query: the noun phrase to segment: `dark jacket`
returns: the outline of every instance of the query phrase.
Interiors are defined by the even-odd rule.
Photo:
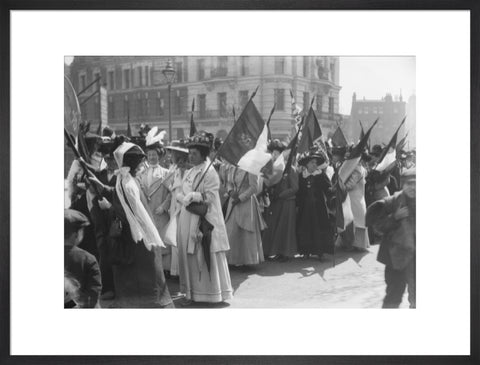
[[[377,258],[378,261],[397,270],[402,270],[408,265],[415,256],[415,204],[409,204],[405,195],[400,191],[391,196],[379,201],[373,203],[367,210],[366,221],[367,226],[373,226],[383,234],[383,235]],[[396,220],[394,216],[396,211],[405,206],[409,207],[409,216],[400,220]]]
[[[64,246],[64,260],[65,270],[73,276],[80,284],[79,296],[77,305],[82,308],[93,308],[97,306],[102,287],[101,276],[98,262],[94,256],[81,248],[74,246]]]

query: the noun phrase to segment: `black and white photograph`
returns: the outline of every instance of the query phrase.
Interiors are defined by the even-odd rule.
[[[478,92],[478,7],[467,0],[460,5],[419,2],[355,4],[341,0],[315,3],[225,2],[208,1],[191,5],[172,1],[124,3],[77,2],[69,5],[40,0],[36,5],[21,2],[0,7],[0,47],[6,56],[0,58],[0,113],[8,121],[0,133],[0,191],[2,198],[0,244],[0,362],[30,364],[267,364],[286,365],[307,364],[471,363],[479,358],[478,223],[479,193]]]
[[[414,56],[349,57],[329,56],[66,56],[64,101],[65,165],[65,308],[416,308],[416,105]]]

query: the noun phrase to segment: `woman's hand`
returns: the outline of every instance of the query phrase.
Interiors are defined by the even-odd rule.
[[[160,206],[156,208],[154,212],[156,213],[154,214],[161,215],[165,212],[165,211],[163,207],[161,206]]]

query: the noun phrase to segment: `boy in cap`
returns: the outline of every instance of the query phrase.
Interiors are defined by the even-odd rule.
[[[65,272],[67,273],[80,284],[77,297],[75,300],[78,308],[90,308],[99,307],[98,299],[102,289],[100,269],[96,258],[91,254],[76,246],[82,241],[84,233],[84,227],[89,226],[89,221],[85,215],[73,209],[66,209],[64,212],[64,258]]]
[[[416,307],[416,276],[415,271],[416,249],[416,171],[414,168],[403,172],[401,178],[402,190],[389,197],[374,203],[368,208],[366,219],[368,226],[372,225],[384,234],[379,249],[377,260],[385,265],[386,294],[383,304],[383,308],[396,308],[400,306],[405,290],[408,286],[408,298],[411,309]]]

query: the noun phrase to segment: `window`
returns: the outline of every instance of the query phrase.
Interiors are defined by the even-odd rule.
[[[275,74],[284,74],[285,68],[285,58],[283,57],[275,57]]]
[[[334,104],[335,100],[334,97],[329,97],[329,106],[328,110],[329,114],[334,114]]]
[[[323,110],[323,96],[321,95],[317,95],[316,100],[316,110],[321,113]]]
[[[243,91],[239,91],[239,99],[240,107],[243,111],[243,109],[246,105],[248,101],[248,90],[241,90]]]
[[[182,106],[182,99],[180,95],[180,91],[179,90],[176,90],[175,94],[174,92],[174,114],[179,115],[181,114]]]
[[[364,114],[368,114],[369,112],[369,111],[368,107],[364,107]]]
[[[309,111],[310,103],[310,97],[309,92],[303,92],[303,109],[306,113],[308,109]]]
[[[115,88],[115,75],[113,69],[112,71],[108,71],[108,75],[107,84],[108,90],[114,90]]]
[[[130,87],[130,69],[124,69],[123,72],[123,88],[125,89],[129,89]]]
[[[205,70],[204,59],[201,59],[197,60],[197,70],[198,80],[204,80],[205,76]]]
[[[383,107],[378,107],[378,114],[383,114]]]
[[[165,115],[164,114],[164,101],[161,97],[160,91],[159,93],[158,91],[155,104],[156,110],[156,115],[161,116]]]
[[[373,114],[377,114],[378,109],[376,108],[378,107],[373,107],[373,112],[372,110]]]
[[[308,77],[309,72],[309,60],[307,56],[304,56],[303,59],[303,77]]]
[[[335,78],[335,63],[331,63],[330,66],[330,70],[331,80],[333,81]]]
[[[149,67],[148,65],[144,67],[145,71],[145,86],[149,86],[150,84],[150,80]]]
[[[176,74],[176,79],[178,83],[184,82],[183,77],[183,64],[182,62],[178,62],[175,64]]]
[[[228,57],[223,56],[221,57],[217,57],[217,69],[216,67],[214,76],[220,77],[224,77],[227,76],[228,70]]]
[[[95,87],[95,89],[98,89],[101,83],[101,76],[100,72],[96,72],[95,71],[93,80],[97,80]]]
[[[206,95],[204,94],[200,94],[198,95],[199,107],[199,118],[205,118],[206,114]]]
[[[143,74],[142,70],[143,72],[143,68],[144,67],[140,66],[137,68],[138,76],[138,84],[139,86],[143,86],[143,75],[141,74]]]
[[[285,100],[284,93],[284,89],[275,89],[274,92],[274,101],[276,105],[276,109],[282,111],[284,110],[285,106],[284,102]]]
[[[363,113],[362,108],[359,108],[358,110],[358,114],[362,114]]]
[[[151,113],[149,113],[150,105],[150,101],[148,93],[145,93],[143,103],[143,107],[144,115],[147,116]]]
[[[84,74],[80,75],[80,90],[81,90],[85,89],[86,85],[86,76],[87,75]]]
[[[226,93],[218,93],[217,96],[218,108],[220,117],[226,117],[227,115],[227,98]]]
[[[240,69],[241,76],[247,76],[248,74],[248,64],[249,58],[246,56],[242,56],[240,60],[241,64],[241,71]]]
[[[108,117],[113,119],[114,117],[115,119],[115,112],[113,98],[111,97],[109,97],[108,102]]]

